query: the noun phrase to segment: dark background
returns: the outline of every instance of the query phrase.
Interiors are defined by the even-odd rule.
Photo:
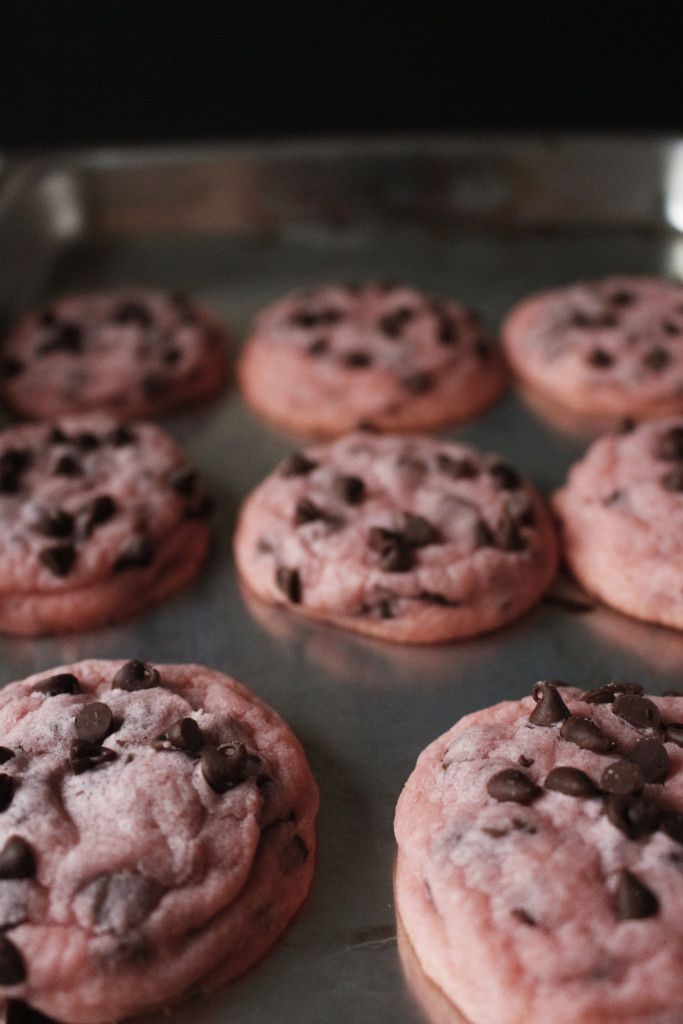
[[[561,0],[494,2],[361,3],[354,0],[219,3],[130,0],[0,0],[0,148],[9,151],[89,144],[295,137],[322,135],[468,131],[595,131],[680,133],[683,129],[683,3],[646,0],[577,4]]]

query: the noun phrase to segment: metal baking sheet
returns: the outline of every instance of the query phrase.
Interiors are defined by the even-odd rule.
[[[67,291],[136,284],[187,290],[219,310],[240,342],[258,307],[292,289],[324,282],[393,278],[470,303],[494,329],[511,303],[534,290],[613,272],[676,274],[682,267],[683,161],[678,140],[562,137],[553,139],[473,138],[382,139],[56,153],[30,160],[9,159],[0,198],[0,317],[9,324],[22,309]],[[209,408],[163,421],[204,474],[217,502],[213,554],[202,577],[184,593],[123,626],[37,641],[0,637],[0,679],[4,682],[84,657],[140,658],[156,662],[201,662],[240,679],[281,713],[302,740],[320,786],[319,861],[312,896],[286,935],[260,964],[228,989],[152,1018],[173,1024],[349,1024],[419,1024],[428,1018],[404,979],[398,956],[392,886],[394,804],[420,750],[461,716],[498,700],[523,696],[542,677],[589,685],[617,678],[638,680],[654,692],[681,684],[683,635],[626,619],[600,606],[582,614],[563,603],[543,602],[517,623],[481,638],[423,649],[387,645],[249,604],[237,584],[230,539],[241,499],[299,442],[262,424],[247,410],[233,385],[222,400]],[[552,425],[511,390],[499,405],[470,425],[440,433],[500,453],[548,494],[563,481],[567,468],[584,451],[592,430],[569,432]]]

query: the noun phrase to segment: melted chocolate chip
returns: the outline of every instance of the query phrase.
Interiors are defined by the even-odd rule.
[[[668,775],[670,764],[668,754],[662,742],[654,738],[640,738],[628,750],[626,754],[628,760],[638,765],[646,783],[663,783]]]
[[[74,438],[74,443],[79,450],[85,453],[96,450],[100,445],[100,440],[92,431],[80,431]]]
[[[587,774],[579,769],[568,766],[559,766],[550,771],[544,783],[544,788],[577,798],[588,798],[597,796],[599,791]]]
[[[415,310],[409,307],[401,307],[393,312],[385,315],[380,318],[378,325],[381,332],[391,338],[398,338],[402,332],[405,325],[413,319],[415,315]]]
[[[434,386],[434,380],[433,375],[425,371],[417,371],[400,379],[401,386],[410,393],[416,395],[423,394],[431,390]]]
[[[643,364],[646,368],[656,372],[664,370],[670,364],[671,357],[667,350],[659,347],[648,351],[643,358]]]
[[[69,694],[73,695],[82,693],[78,679],[72,673],[58,673],[36,682],[32,687],[32,692],[45,694],[49,696],[55,696],[63,694]]]
[[[413,568],[414,558],[411,546],[405,541],[402,534],[379,527],[371,527],[368,536],[368,547],[379,556],[379,563],[382,570],[389,572],[406,572]]]
[[[119,324],[129,324],[134,323],[144,327],[148,327],[152,325],[153,319],[151,312],[141,303],[137,301],[131,300],[123,303],[114,310],[111,316],[111,322]]]
[[[76,739],[71,745],[69,757],[69,761],[74,774],[80,774],[107,764],[116,759],[116,752],[97,743],[86,740]]]
[[[78,739],[95,743],[104,739],[111,729],[113,721],[113,715],[109,706],[103,702],[95,701],[83,707],[78,713],[74,721],[75,732]]]
[[[15,784],[14,779],[10,776],[4,773],[0,773],[0,812],[4,811],[10,806],[14,792]]]
[[[98,925],[98,930],[121,936],[128,934],[142,924],[157,905],[165,890],[160,883],[134,870],[124,870],[115,872],[107,872],[97,876],[81,891],[90,901],[93,915]]]
[[[9,748],[0,745],[0,764],[3,764],[10,760],[14,757],[14,752]]]
[[[608,798],[605,804],[605,809],[608,820],[630,839],[635,840],[645,837],[657,829],[659,816],[657,810],[649,799],[642,795],[613,795]]]
[[[601,780],[601,787],[604,792],[619,796],[638,795],[642,790],[645,782],[641,768],[635,763],[619,760],[613,762],[605,768]]]
[[[613,741],[604,735],[596,722],[588,716],[571,715],[563,724],[560,731],[562,737],[582,748],[597,753],[606,753],[613,749],[614,745]]]
[[[298,570],[282,566],[276,568],[275,581],[277,586],[282,591],[289,601],[296,604],[301,603],[302,597],[302,588],[300,575]]]
[[[202,773],[208,784],[214,792],[221,794],[238,785],[247,778],[247,752],[245,746],[237,740],[219,747],[208,746],[203,749],[200,760]]]
[[[81,508],[78,513],[78,523],[84,537],[90,537],[95,527],[103,524],[109,520],[116,514],[117,508],[113,499],[108,495],[100,495],[93,499]]]
[[[36,509],[31,524],[34,530],[44,536],[55,538],[63,538],[71,536],[74,526],[74,519],[72,515],[58,508],[51,508],[41,507]]]
[[[317,521],[323,521],[333,526],[337,526],[341,525],[338,517],[320,508],[312,501],[304,495],[297,503],[294,514],[294,523],[298,526]]]
[[[356,476],[341,475],[335,479],[335,491],[343,501],[351,505],[357,505],[362,503],[365,497],[366,489],[364,481],[360,478]]]
[[[611,682],[600,687],[584,693],[581,699],[585,702],[592,704],[613,703],[616,696],[623,693],[629,694],[642,695],[644,691],[640,684],[632,683],[619,683]]]
[[[522,923],[531,927],[537,927],[538,923],[532,915],[522,907],[514,907],[511,911],[512,916]]]
[[[478,477],[478,472],[477,468],[472,461],[466,458],[455,458],[447,454],[440,453],[437,457],[437,464],[438,470],[451,478],[456,480],[463,479],[472,479]]]
[[[515,470],[503,463],[498,463],[488,468],[488,473],[492,480],[495,487],[502,490],[513,490],[519,487],[521,483],[520,476]]]
[[[664,810],[659,813],[659,829],[668,836],[678,843],[683,844],[683,813],[675,811]]]
[[[683,427],[677,426],[669,429],[660,439],[656,451],[656,456],[660,459],[668,461],[682,459],[683,457]]]
[[[143,568],[150,565],[154,557],[154,549],[149,538],[142,534],[138,534],[131,537],[113,564],[113,568],[115,572],[136,568]]]
[[[0,933],[0,985],[11,986],[21,983],[26,977],[26,970],[21,953],[6,935]]]
[[[130,428],[123,424],[112,431],[105,440],[117,447],[127,446],[136,442],[136,436]]]
[[[615,698],[612,708],[613,713],[626,721],[635,728],[641,730],[658,727],[660,723],[660,716],[656,705],[646,697],[634,694],[618,694]]]
[[[79,460],[70,454],[65,454],[60,457],[55,466],[54,471],[55,474],[72,478],[83,476],[83,467]]]
[[[76,557],[76,551],[72,544],[63,544],[52,547],[43,549],[38,556],[40,563],[49,570],[54,575],[60,578],[67,576],[72,567]]]
[[[506,802],[513,802],[525,805],[529,804],[539,797],[543,791],[522,772],[516,769],[505,769],[492,776],[489,780],[487,786],[487,793],[497,801]]]
[[[351,350],[344,354],[342,358],[343,364],[349,368],[355,369],[358,368],[365,368],[371,365],[372,360],[370,354],[361,350]]]
[[[16,494],[20,490],[22,474],[28,469],[32,462],[32,455],[29,449],[9,449],[0,456],[0,493],[7,494]]]
[[[80,327],[76,324],[64,323],[57,326],[56,330],[51,337],[39,344],[36,348],[36,354],[40,356],[58,352],[65,352],[77,355],[83,351],[83,334]]]
[[[549,682],[539,682],[533,687],[532,696],[537,703],[529,716],[529,722],[537,726],[549,727],[569,718],[571,714],[555,685]]]
[[[151,664],[133,659],[125,663],[114,675],[111,685],[113,689],[119,689],[130,692],[152,688],[162,685],[159,673]]]
[[[280,468],[280,475],[286,478],[290,477],[305,476],[311,473],[316,467],[317,463],[305,457],[303,454],[296,452],[282,462]]]
[[[620,876],[614,900],[614,908],[616,916],[621,920],[641,919],[656,915],[659,908],[658,899],[646,886],[627,870],[623,870]]]
[[[612,366],[614,362],[614,357],[609,353],[603,349],[597,348],[590,353],[588,357],[588,362],[593,368],[603,369]]]
[[[22,837],[15,835],[8,839],[0,852],[0,879],[22,879],[34,877],[36,870],[35,858],[31,847]]]

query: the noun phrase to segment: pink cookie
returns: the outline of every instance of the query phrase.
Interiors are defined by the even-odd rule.
[[[0,398],[15,414],[32,419],[44,419],[63,414],[102,409],[126,418],[149,418],[215,397],[226,385],[227,330],[214,313],[181,295],[169,295],[153,290],[128,289],[117,291],[68,296],[23,316],[0,347]]]
[[[398,912],[424,971],[473,1024],[678,1024],[683,1018],[683,734],[683,698],[646,698],[637,684],[608,684],[588,693],[558,684],[539,683],[525,700],[499,704],[466,717],[422,753],[397,805],[395,827],[399,850],[395,885]]]
[[[497,456],[484,454],[470,447],[417,436],[378,436],[359,432],[329,444],[316,446],[289,457],[252,493],[242,509],[235,537],[236,565],[246,585],[261,600],[387,640],[427,643],[459,638],[495,628],[521,615],[538,600],[555,575],[558,556],[555,534],[547,510],[534,489]]]
[[[639,277],[614,277],[550,291],[524,300],[507,316],[502,329],[503,346],[515,376],[533,392],[582,414],[645,417],[683,412],[683,285],[677,282]]]
[[[258,318],[238,364],[238,377],[244,396],[255,411],[276,426],[306,436],[335,437],[366,424],[383,431],[418,431],[467,420],[479,414],[500,397],[506,379],[498,348],[475,315],[459,303],[428,296],[406,286],[372,283],[360,287],[328,286],[284,298],[266,309]]]
[[[204,562],[210,539],[207,517],[211,506],[198,477],[175,442],[154,424],[125,424],[105,414],[92,414],[21,426],[0,433],[0,631],[28,635],[88,628],[127,618],[187,585],[196,575]]]
[[[553,496],[553,505],[560,522],[563,553],[568,566],[582,585],[608,604],[634,617],[683,629],[683,418],[648,421],[622,434],[607,436],[594,442],[582,460],[571,469],[566,485]]]
[[[306,896],[313,872],[317,789],[298,741],[278,715],[228,676],[196,665],[150,665],[139,662],[84,661],[5,686],[0,695],[1,772],[0,777],[0,984],[6,998],[18,999],[69,1024],[110,1022],[225,983],[251,966],[280,935]]]

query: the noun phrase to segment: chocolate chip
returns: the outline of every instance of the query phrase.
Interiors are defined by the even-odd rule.
[[[519,487],[521,483],[521,479],[519,475],[515,470],[503,463],[498,463],[488,468],[488,472],[496,488],[503,490],[513,490]]]
[[[511,913],[517,920],[526,925],[533,927],[537,927],[538,923],[532,915],[522,907],[515,907],[511,909]]]
[[[75,717],[74,724],[76,735],[79,739],[94,742],[98,742],[105,738],[111,729],[113,719],[113,715],[109,706],[103,702],[95,701],[83,707]]]
[[[305,476],[311,473],[316,468],[317,463],[305,457],[302,453],[296,452],[291,455],[281,463],[280,470],[280,475],[286,478],[290,477]]]
[[[204,744],[204,740],[199,726],[195,720],[189,717],[185,717],[174,722],[167,731],[168,740],[177,748],[193,752],[201,750]]]
[[[78,324],[64,323],[58,326],[54,334],[36,347],[36,354],[45,355],[60,351],[75,354],[81,353],[83,349],[83,334]]]
[[[329,341],[324,337],[318,337],[309,344],[306,350],[308,354],[313,357],[321,357],[329,351]]]
[[[657,447],[656,454],[658,458],[669,461],[683,459],[683,427],[677,426],[669,429],[660,439]]]
[[[400,383],[403,388],[412,394],[416,395],[426,393],[434,387],[434,380],[433,375],[425,371],[417,371],[414,373],[406,376],[400,379]]]
[[[83,467],[79,460],[69,454],[65,454],[60,457],[55,466],[54,471],[55,474],[72,478],[83,476]]]
[[[548,727],[568,719],[571,713],[562,698],[556,686],[552,683],[543,681],[536,684],[533,689],[532,696],[537,703],[529,716],[529,722],[537,726]]]
[[[127,446],[135,443],[136,437],[131,429],[124,425],[121,425],[109,433],[105,440],[117,447]]]
[[[213,498],[205,494],[200,496],[197,500],[187,506],[184,510],[183,514],[185,519],[200,519],[208,517],[213,512],[215,505]]]
[[[413,319],[415,315],[415,310],[408,307],[401,307],[393,312],[385,315],[380,318],[378,325],[381,332],[391,338],[398,338],[402,332],[405,325]]]
[[[550,771],[544,783],[544,788],[577,798],[588,798],[597,796],[599,791],[587,774],[579,769],[568,766],[559,766]]]
[[[42,535],[54,538],[63,538],[68,537],[72,534],[74,526],[74,519],[72,515],[58,508],[51,508],[41,507],[36,509],[31,521],[31,525],[34,530]]]
[[[311,500],[304,496],[297,503],[294,514],[294,523],[298,526],[322,519],[326,518],[327,514],[322,510]]]
[[[289,319],[289,323],[294,326],[308,329],[316,327],[320,325],[332,325],[344,319],[345,315],[343,311],[330,307],[317,312],[306,310],[301,310],[293,314]]]
[[[280,851],[278,855],[278,866],[282,875],[289,875],[301,869],[309,858],[309,850],[302,838],[296,833],[284,847]]]
[[[618,760],[613,762],[605,768],[601,780],[601,788],[606,792],[616,796],[637,795],[642,791],[645,781],[641,770],[638,764],[627,761]]]
[[[244,781],[247,777],[247,752],[245,746],[237,740],[219,747],[208,746],[203,749],[200,760],[202,773],[208,784],[216,793],[223,793]]]
[[[672,336],[679,336],[682,332],[681,326],[675,322],[671,321],[664,321],[662,324],[662,328],[665,334]]]
[[[671,357],[665,349],[659,347],[651,350],[643,356],[643,363],[646,368],[656,372],[663,370],[671,362]]]
[[[282,566],[276,568],[275,581],[277,586],[282,591],[289,601],[296,604],[301,603],[302,597],[302,588],[300,575],[298,570]]]
[[[520,551],[526,549],[526,542],[513,520],[509,516],[504,516],[491,533],[491,539],[493,546],[502,551]]]
[[[615,699],[612,708],[613,713],[626,721],[635,728],[641,730],[658,727],[660,723],[660,716],[656,705],[646,697],[634,694],[618,694]]]
[[[446,454],[440,453],[437,457],[437,468],[441,472],[455,480],[464,479],[472,479],[478,476],[478,472],[477,468],[472,461],[466,458],[455,458]]]
[[[595,313],[588,313],[581,311],[576,311],[572,317],[572,324],[577,327],[592,329],[598,329],[606,327],[614,327],[617,321],[614,315],[608,311]]]
[[[379,557],[380,569],[389,572],[406,572],[413,568],[414,558],[411,547],[404,540],[401,534],[381,527],[371,527],[368,536],[368,545],[371,551],[375,552]]]
[[[148,566],[152,563],[154,556],[154,548],[149,538],[141,534],[133,535],[118,556],[113,565],[113,570],[117,572],[135,568],[143,568]]]
[[[107,764],[116,759],[116,752],[97,743],[86,740],[76,739],[71,745],[69,757],[69,761],[74,774],[80,774],[84,772]]]
[[[481,337],[474,342],[473,348],[475,354],[483,363],[487,362],[491,352],[491,345],[488,339]]]
[[[175,469],[170,472],[167,477],[167,483],[176,493],[182,496],[187,497],[191,496],[194,492],[199,479],[197,471],[193,468],[184,466]]]
[[[683,492],[683,466],[676,466],[661,478],[661,484],[664,489],[671,493],[679,493]]]
[[[47,443],[51,445],[60,444],[64,444],[68,442],[68,438],[64,431],[58,426],[51,427],[51,429],[47,438]]]
[[[14,792],[15,783],[12,777],[4,773],[0,773],[0,812],[5,811],[10,805]]]
[[[441,607],[459,607],[463,602],[456,599],[451,599],[440,593],[429,591],[422,591],[417,595],[417,599]]]
[[[0,933],[0,985],[11,986],[19,984],[27,978],[26,970],[21,953],[6,935]]]
[[[401,535],[402,541],[410,547],[416,548],[426,546],[437,542],[438,536],[436,529],[431,525],[427,519],[422,516],[411,513],[405,515],[405,520]]]
[[[624,693],[629,694],[642,695],[644,691],[640,684],[632,683],[619,683],[611,682],[600,687],[584,693],[581,699],[585,702],[593,704],[612,703],[617,695]]]
[[[40,680],[32,686],[32,692],[45,694],[49,696],[55,696],[63,694],[69,694],[73,695],[82,693],[78,679],[72,673],[59,673]]]
[[[14,752],[9,748],[0,745],[0,764],[3,764],[14,757]]]
[[[623,870],[620,876],[614,900],[614,908],[616,916],[621,920],[643,919],[658,914],[659,905],[656,896],[641,882],[627,870]]]
[[[34,877],[36,870],[35,858],[31,847],[21,836],[15,835],[8,839],[0,852],[0,879],[22,879]]]
[[[142,874],[135,870],[125,870],[108,872],[99,875],[82,888],[78,894],[81,899],[85,898],[91,905],[93,917],[97,923],[99,932],[107,932],[119,936],[127,936],[143,923],[158,903],[166,888],[159,882]]]
[[[163,363],[167,366],[173,366],[177,364],[181,358],[182,353],[179,349],[174,347],[169,349],[163,353],[162,357]]]
[[[632,292],[625,289],[620,289],[608,296],[608,301],[617,306],[624,307],[631,305],[636,301],[636,295]]]
[[[657,829],[659,816],[657,810],[649,799],[642,795],[611,795],[604,804],[608,820],[630,839],[635,840],[645,837]]]
[[[0,493],[7,494],[16,494],[21,489],[21,476],[32,463],[32,455],[29,449],[9,449],[0,456]]]
[[[609,367],[614,363],[614,357],[603,349],[598,349],[593,350],[588,357],[588,363],[593,367],[601,369]]]
[[[562,737],[578,746],[582,749],[586,749],[599,754],[606,753],[613,749],[615,743],[603,734],[597,723],[588,716],[572,715],[563,723],[560,732]]]
[[[668,754],[662,742],[654,738],[640,738],[626,752],[627,759],[639,766],[646,783],[663,783],[668,775],[670,764]]]
[[[109,495],[100,495],[81,507],[78,513],[78,522],[84,536],[90,537],[95,527],[103,524],[113,517],[116,513],[117,509],[115,502]]]
[[[372,361],[369,353],[359,350],[351,350],[344,354],[342,358],[343,363],[349,368],[364,368],[370,366]]]
[[[506,802],[513,802],[525,805],[529,804],[539,797],[543,791],[522,772],[516,769],[505,769],[492,776],[489,780],[487,786],[487,793],[497,801]]]
[[[0,376],[6,379],[12,379],[19,375],[24,370],[24,365],[20,360],[15,357],[10,355],[0,357]]]
[[[151,664],[133,659],[125,663],[114,675],[111,685],[113,689],[119,689],[130,692],[153,688],[162,685],[159,673]]]
[[[111,316],[111,322],[119,324],[124,324],[135,323],[145,327],[151,326],[153,322],[153,318],[150,311],[144,305],[139,302],[131,300],[123,303],[114,310]]]
[[[671,742],[678,746],[683,747],[683,724],[679,723],[668,723],[665,728],[665,742]]]
[[[56,576],[62,578],[68,574],[72,567],[76,557],[76,551],[72,544],[63,544],[52,547],[43,549],[38,556],[40,563]]]
[[[683,844],[683,813],[675,811],[664,810],[659,813],[659,829],[676,842]]]
[[[364,482],[360,477],[343,475],[335,478],[335,491],[343,501],[351,505],[356,505],[361,504],[365,497],[366,490]]]
[[[439,343],[449,346],[457,343],[459,335],[458,326],[454,320],[442,314],[440,319],[437,336]]]
[[[150,399],[155,399],[161,396],[168,390],[169,382],[167,377],[160,373],[152,373],[145,376],[141,381],[141,388],[146,397]]]

